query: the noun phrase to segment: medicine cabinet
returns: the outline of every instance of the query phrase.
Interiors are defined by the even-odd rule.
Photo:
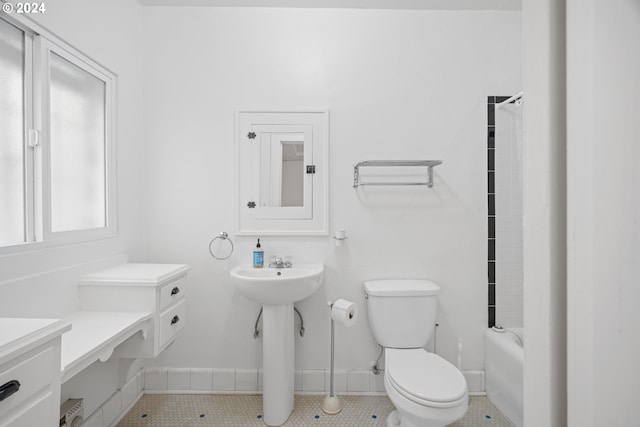
[[[237,166],[236,184],[237,235],[328,235],[328,110],[308,110],[302,111],[237,111],[236,116],[236,133],[235,142]]]

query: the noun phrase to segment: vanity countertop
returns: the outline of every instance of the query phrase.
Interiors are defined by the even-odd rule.
[[[0,318],[0,366],[11,357],[14,352],[27,347],[32,348],[46,341],[71,329],[71,325],[69,323],[59,319],[17,318]]]
[[[79,286],[88,286],[103,285],[107,283],[113,286],[120,284],[126,286],[156,286],[161,285],[170,281],[181,275],[183,275],[190,270],[190,266],[183,264],[160,264],[138,263],[127,263],[84,275],[79,279]]]

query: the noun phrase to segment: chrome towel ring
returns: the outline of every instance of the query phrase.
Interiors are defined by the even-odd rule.
[[[232,241],[226,232],[221,232],[220,234],[212,239],[209,244],[209,251],[211,255],[214,259],[220,260],[224,260],[228,258],[232,255],[234,249],[234,245]],[[228,241],[230,245],[230,250],[226,256],[215,256],[212,246],[216,240]]]

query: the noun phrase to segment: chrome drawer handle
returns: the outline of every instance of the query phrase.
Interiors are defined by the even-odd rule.
[[[2,401],[9,397],[18,391],[19,391],[20,387],[20,382],[16,380],[11,380],[0,387],[0,401]]]
[[[181,291],[180,290],[178,287],[174,287],[171,292],[171,294],[172,296],[177,294]]]
[[[176,315],[172,318],[171,323],[171,325],[173,325],[179,322],[180,319],[178,315]]]

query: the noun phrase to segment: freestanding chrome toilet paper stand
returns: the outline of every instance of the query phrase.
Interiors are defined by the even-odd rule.
[[[358,308],[355,303],[342,299],[338,299],[333,302],[327,302],[331,312],[331,352],[330,375],[330,394],[326,396],[323,402],[322,409],[325,413],[333,415],[339,413],[342,408],[338,397],[334,395],[334,352],[335,322],[339,322],[347,327],[351,327],[356,321],[358,312]]]
[[[343,410],[338,397],[333,394],[333,361],[335,353],[334,350],[334,339],[336,327],[335,322],[332,314],[331,319],[331,365],[329,377],[329,396],[325,397],[322,403],[322,410],[330,415],[334,415]],[[329,310],[333,310],[333,304],[330,300],[327,304],[329,306]]]
[[[330,370],[330,394],[324,398],[322,406],[322,410],[326,413],[332,415],[339,413],[342,409],[340,401],[338,397],[334,395],[334,345],[335,323],[332,315],[331,318],[331,347]],[[329,301],[328,304],[330,311],[333,307],[333,303]]]

